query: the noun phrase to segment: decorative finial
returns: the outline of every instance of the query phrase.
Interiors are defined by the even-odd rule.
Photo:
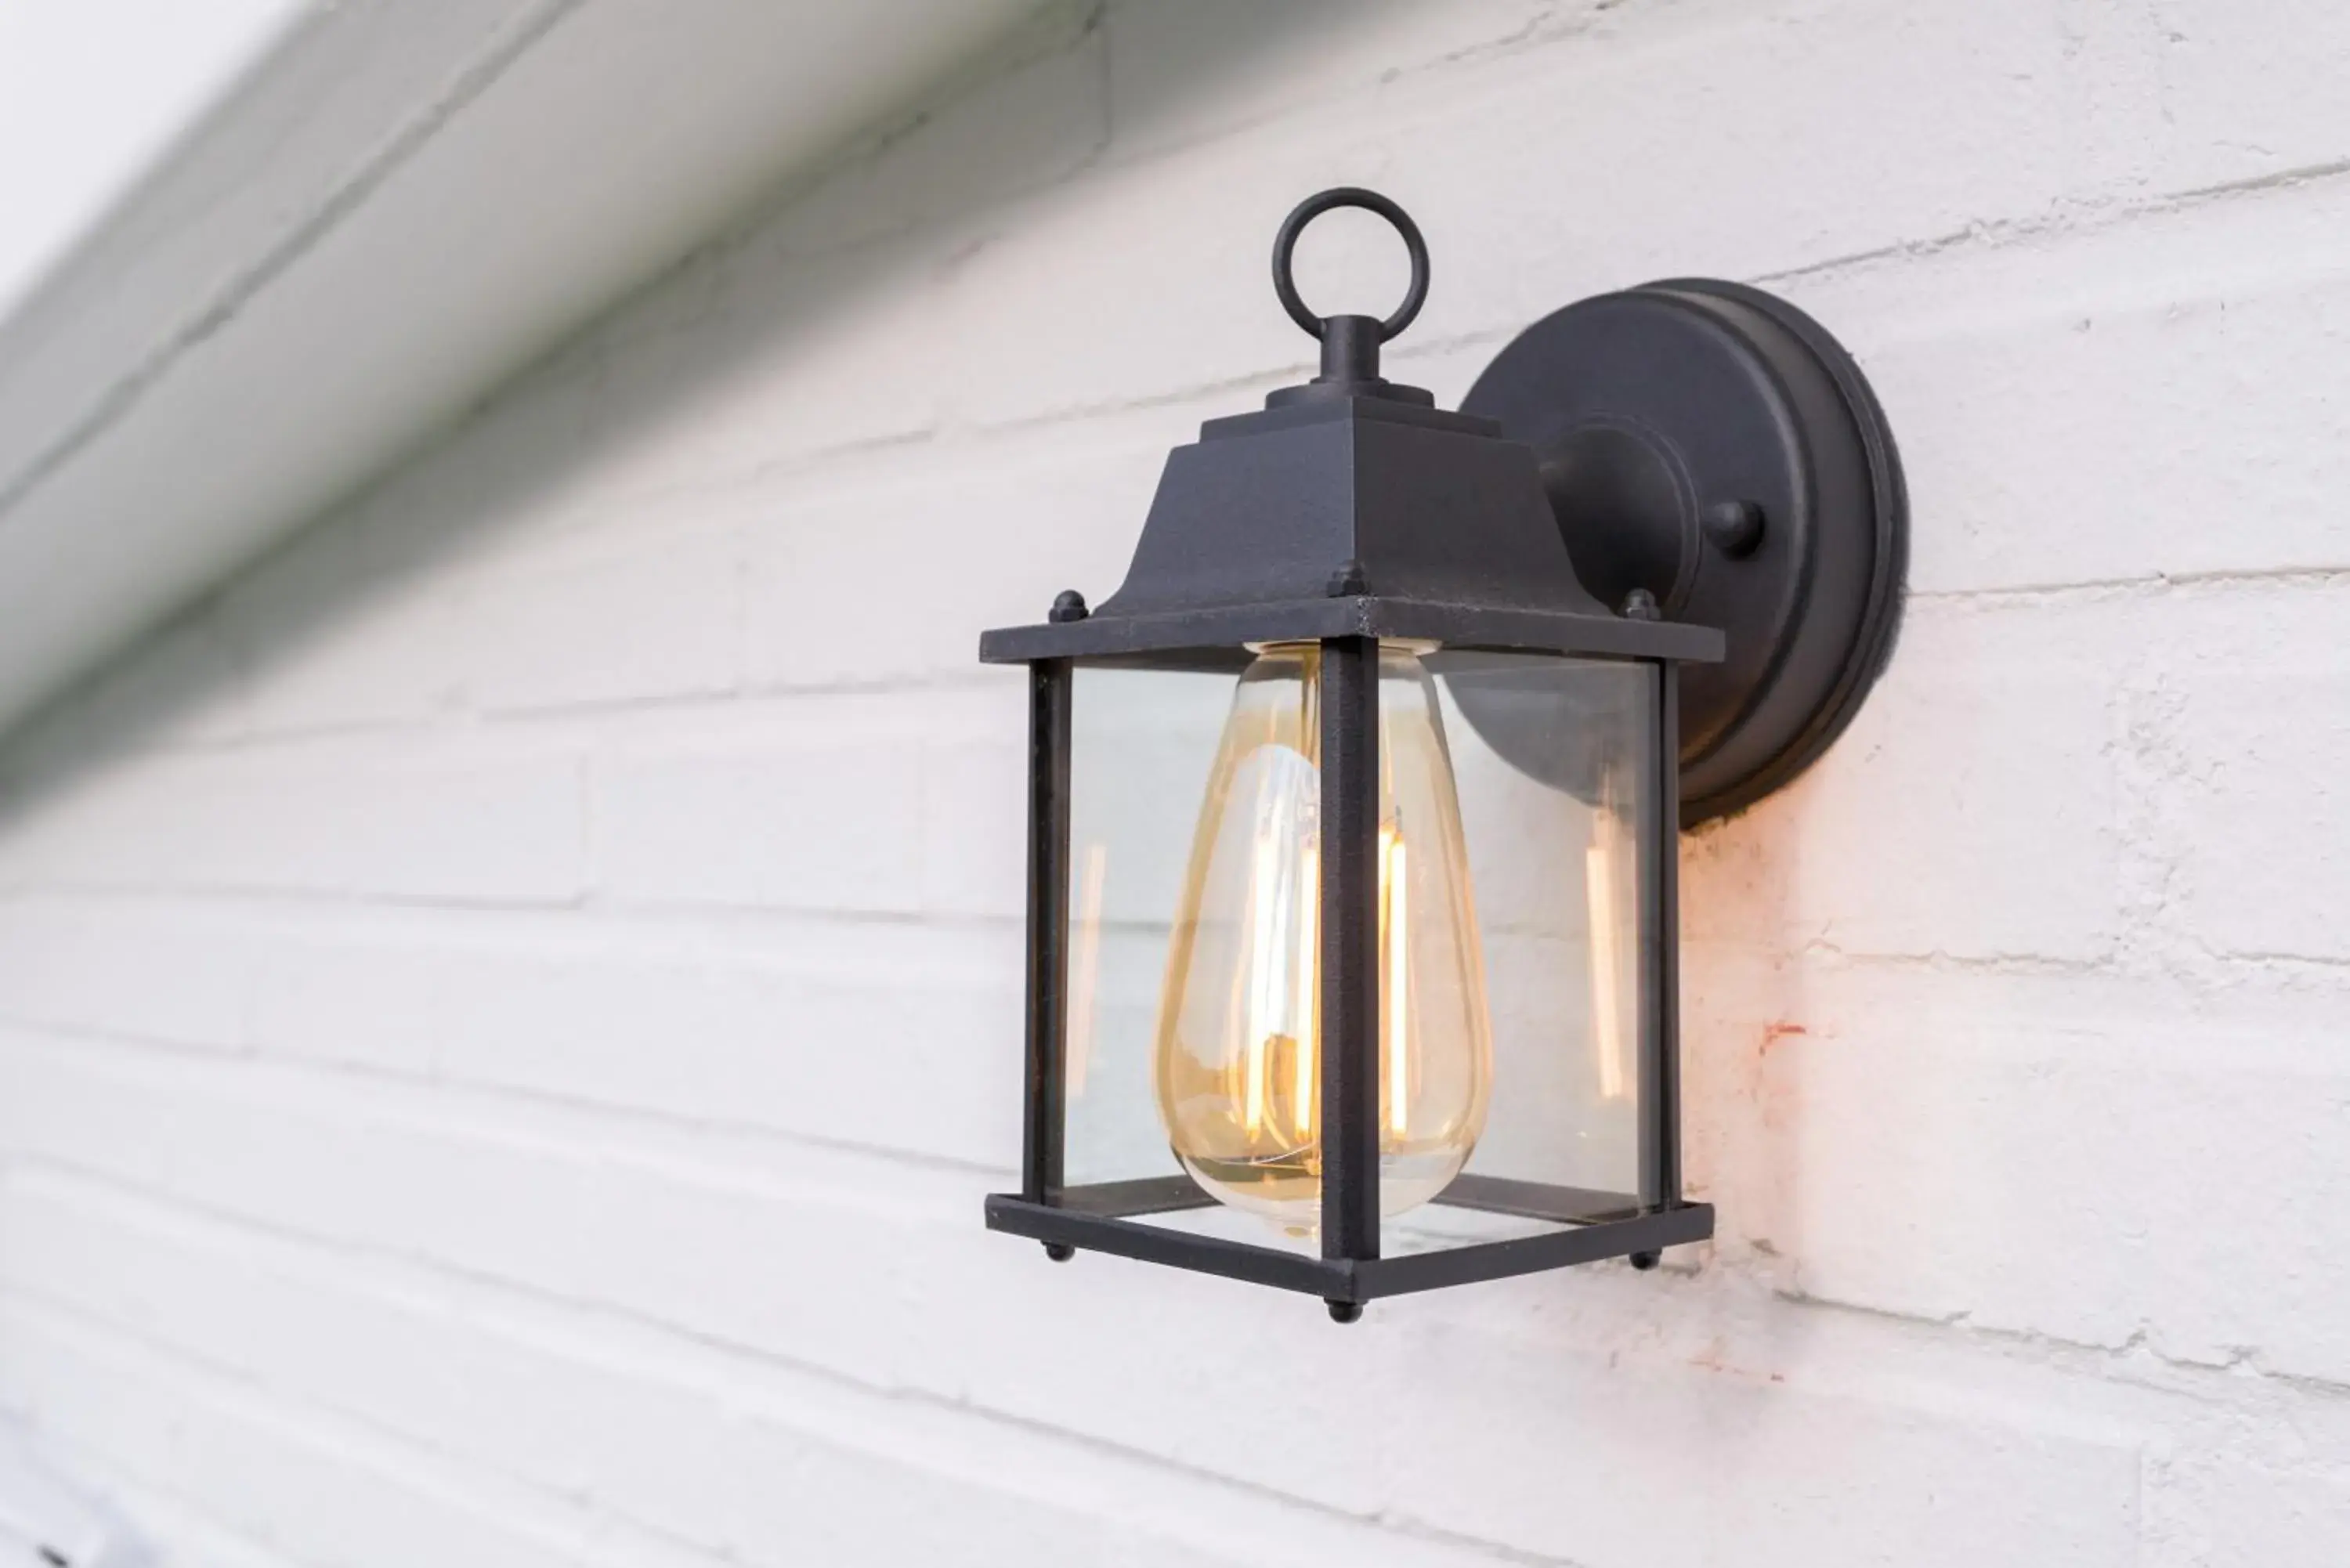
[[[1379,193],[1353,186],[1327,189],[1300,202],[1282,223],[1272,252],[1274,292],[1294,322],[1322,343],[1322,364],[1317,384],[1378,384],[1380,344],[1402,332],[1419,314],[1428,293],[1430,271],[1426,244],[1416,223],[1397,202]],[[1410,279],[1404,300],[1385,320],[1349,315],[1323,317],[1307,308],[1296,288],[1292,264],[1295,244],[1308,222],[1326,212],[1345,206],[1370,211],[1389,221],[1404,240],[1410,262]]]

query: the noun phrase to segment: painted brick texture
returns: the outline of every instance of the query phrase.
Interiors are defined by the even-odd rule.
[[[253,1568],[972,1563],[1548,1565],[2333,1565],[2350,1559],[2350,547],[2336,506],[2350,470],[2350,9],[2316,1],[1509,0],[1056,7],[904,121],[777,201],[5,742],[0,778],[0,1397],[189,1563]],[[1519,325],[1577,296],[1667,273],[1715,273],[1779,289],[1833,325],[1877,379],[1905,449],[1917,537],[1902,644],[1860,722],[1794,789],[1683,844],[1690,1179],[1722,1209],[1720,1238],[1647,1276],[1613,1265],[1384,1304],[1344,1333],[1294,1298],[1094,1258],[1057,1270],[977,1221],[1016,1154],[1022,687],[972,662],[976,632],[1116,585],[1167,448],[1306,364],[1262,275],[1267,236],[1298,195],[1337,182],[1377,184],[1416,212],[1437,256],[1429,312],[1395,362],[1449,400]],[[1338,217],[1304,247],[1310,297],[1373,306],[1400,277],[1376,226]]]

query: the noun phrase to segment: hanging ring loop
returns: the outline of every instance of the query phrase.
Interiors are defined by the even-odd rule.
[[[1429,257],[1422,234],[1409,214],[1394,200],[1363,188],[1341,187],[1324,191],[1299,203],[1282,223],[1274,245],[1272,266],[1275,294],[1292,319],[1304,330],[1318,338],[1324,335],[1327,321],[1306,307],[1296,288],[1292,267],[1293,251],[1300,234],[1314,218],[1335,208],[1352,207],[1370,211],[1386,219],[1405,241],[1410,263],[1410,280],[1404,300],[1379,326],[1381,342],[1393,337],[1408,327],[1424,304],[1429,284]]]

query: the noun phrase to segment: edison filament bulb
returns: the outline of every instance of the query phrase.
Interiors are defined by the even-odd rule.
[[[1175,1154],[1209,1195],[1303,1237],[1318,1231],[1321,1191],[1320,872],[1319,647],[1312,643],[1265,647],[1241,678],[1214,762],[1175,919],[1156,1034],[1158,1101]],[[1459,803],[1425,645],[1382,643],[1378,657],[1378,1024],[1380,1213],[1393,1217],[1436,1197],[1462,1168],[1483,1126],[1491,1075],[1491,1031]]]

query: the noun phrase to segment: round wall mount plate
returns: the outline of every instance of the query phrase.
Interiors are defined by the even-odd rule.
[[[1576,574],[1603,602],[1644,612],[1643,591],[1666,618],[1721,628],[1728,644],[1723,663],[1683,667],[1679,701],[1683,826],[1736,812],[1793,780],[1845,729],[1890,656],[1898,628],[1908,543],[1906,493],[1894,441],[1876,398],[1853,358],[1815,321],[1783,299],[1734,282],[1679,278],[1585,300],[1534,323],[1497,355],[1461,405],[1534,447]],[[1531,759],[1556,747],[1525,732],[1523,708],[1512,718],[1463,703],[1470,723],[1505,757]]]

